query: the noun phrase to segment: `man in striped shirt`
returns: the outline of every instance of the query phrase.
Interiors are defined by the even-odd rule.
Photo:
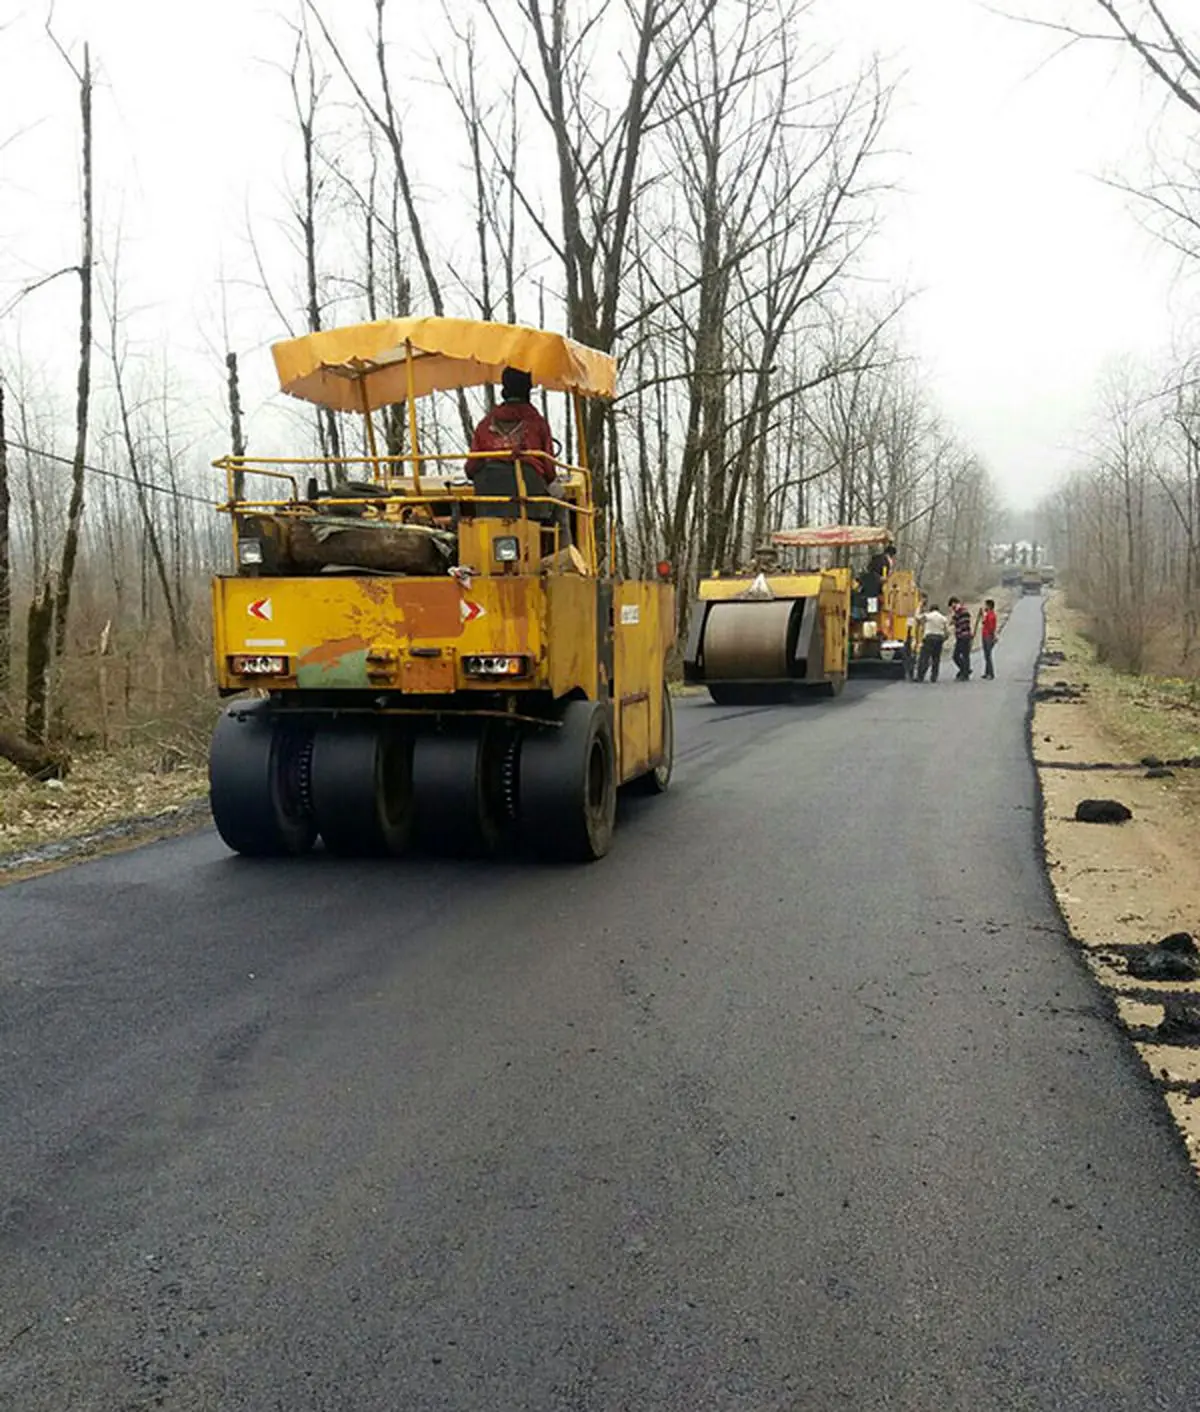
[[[955,641],[952,658],[958,670],[955,680],[967,681],[972,673],[970,660],[973,631],[970,609],[957,597],[951,597],[948,603],[951,613],[951,618]]]

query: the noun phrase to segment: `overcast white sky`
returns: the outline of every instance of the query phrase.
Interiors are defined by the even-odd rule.
[[[864,55],[878,49],[905,72],[891,145],[904,150],[904,188],[872,258],[872,273],[922,289],[906,320],[906,338],[929,372],[932,391],[965,440],[980,450],[1013,504],[1028,504],[1069,467],[1084,435],[1095,382],[1107,363],[1126,355],[1153,357],[1170,342],[1175,325],[1171,262],[1138,228],[1124,199],[1097,179],[1118,169],[1136,174],[1160,102],[1125,55],[1100,47],[1076,51],[1036,71],[1055,45],[1048,36],[994,16],[974,0],[816,0],[820,25]],[[142,332],[154,322],[179,365],[202,366],[221,345],[218,275],[248,276],[244,212],[279,210],[290,134],[285,82],[261,61],[288,53],[280,16],[297,12],[288,0],[57,0],[54,26],[65,41],[90,39],[107,88],[98,107],[98,162],[105,229],[124,228],[123,259]],[[0,309],[20,282],[71,262],[76,239],[74,174],[77,110],[71,80],[41,32],[45,9],[19,0],[0,1],[0,142],[0,181]],[[0,353],[11,355],[17,340],[55,386],[71,387],[73,290],[36,294],[0,330]],[[262,349],[248,373],[253,402],[270,395],[266,341],[283,332],[257,302],[231,296],[236,345]],[[436,0],[393,0],[417,54]],[[329,6],[344,27],[370,23],[371,0],[337,0]],[[420,89],[412,88],[413,141],[436,153],[437,126],[421,123]],[[1042,13],[1091,12],[1086,0],[1023,0]],[[213,412],[214,453],[225,449]]]

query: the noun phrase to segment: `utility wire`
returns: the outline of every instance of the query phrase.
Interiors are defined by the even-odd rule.
[[[84,463],[83,469],[90,474],[133,485],[142,491],[151,491],[177,499],[204,505],[210,508],[218,508],[222,502],[190,492],[148,481],[142,480],[135,476]],[[65,466],[74,467],[74,462],[69,458],[34,447],[18,441],[4,439],[4,445],[9,449],[22,451]]]

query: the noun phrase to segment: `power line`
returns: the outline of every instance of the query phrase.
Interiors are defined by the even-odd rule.
[[[173,487],[139,479],[138,477],[85,463],[83,469],[90,474],[129,484],[143,491],[151,491],[177,499],[204,505],[209,508],[218,508],[221,502]],[[6,438],[3,444],[9,449],[22,451],[49,461],[73,468],[74,463],[71,459]]]

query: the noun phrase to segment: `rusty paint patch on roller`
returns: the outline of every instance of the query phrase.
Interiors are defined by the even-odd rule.
[[[454,637],[461,636],[463,624],[459,606],[460,589],[454,582],[427,581],[423,582],[410,579],[392,586],[392,600],[400,615],[399,629],[409,638]]]

